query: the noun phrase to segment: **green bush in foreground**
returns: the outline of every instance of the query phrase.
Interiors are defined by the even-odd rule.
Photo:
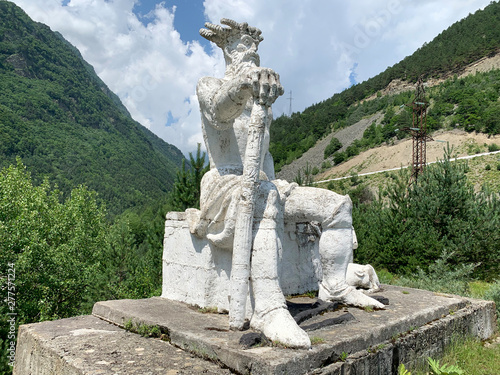
[[[18,158],[17,165],[3,169],[0,173],[0,301],[10,301],[0,305],[0,370],[9,375],[11,369],[7,366],[7,344],[15,340],[9,332],[10,326],[9,318],[15,316],[15,327],[21,324],[61,318],[78,315],[95,284],[100,265],[101,250],[106,247],[105,211],[96,203],[96,194],[82,187],[72,190],[70,197],[62,202],[59,190],[52,190],[46,180],[39,186],[32,185],[31,176]]]
[[[97,205],[95,194],[84,187],[75,188],[66,202],[61,202],[59,190],[51,190],[47,181],[38,186],[33,185],[29,174],[19,160],[17,165],[4,169],[0,174],[0,284],[0,292],[2,301],[6,298],[5,277],[8,263],[14,264],[16,275],[15,283],[17,316],[20,323],[61,318],[76,315],[80,310],[81,306],[93,284],[100,265],[101,250],[106,246],[106,226],[104,209]]]

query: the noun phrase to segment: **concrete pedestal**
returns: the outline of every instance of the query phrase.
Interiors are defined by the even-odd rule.
[[[246,348],[239,343],[242,336],[252,331],[228,331],[228,315],[205,313],[188,305],[158,297],[141,300],[123,300],[99,302],[94,307],[93,316],[81,317],[20,326],[14,374],[50,375],[175,374],[227,373],[252,374],[349,374],[353,375],[378,374],[396,374],[400,362],[408,367],[425,361],[428,356],[438,356],[452,340],[469,336],[486,339],[495,333],[496,325],[495,306],[493,302],[477,300],[419,290],[384,285],[380,294],[390,301],[385,310],[369,312],[362,309],[346,307],[306,320],[300,325],[315,342],[310,350],[296,350],[270,346]],[[159,327],[166,342],[158,338],[147,338],[120,329],[128,322]],[[290,300],[296,305],[308,304],[314,301],[302,298]],[[334,320],[343,323],[332,325],[317,324]]]

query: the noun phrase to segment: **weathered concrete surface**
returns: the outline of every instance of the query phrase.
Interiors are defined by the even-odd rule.
[[[194,374],[198,373],[213,374],[230,374],[230,370],[224,369],[211,362],[201,359],[166,342],[159,339],[147,338],[127,331],[93,316],[81,316],[72,318],[26,325],[21,326],[19,332],[14,375],[95,375],[122,374],[153,375]]]
[[[356,308],[343,308],[339,311],[328,313],[301,323],[300,327],[305,328],[316,322],[337,317],[348,312],[356,318],[341,325],[306,331],[313,340],[321,343],[313,346],[311,350],[295,350],[272,347],[266,347],[244,350],[237,344],[244,332],[228,331],[228,315],[212,314],[203,314],[181,303],[158,298],[130,301],[109,301],[96,303],[93,314],[121,325],[130,319],[150,325],[156,325],[168,332],[172,344],[197,354],[219,361],[238,373],[267,374],[301,374],[317,370],[319,374],[337,373],[329,365],[337,361],[343,352],[352,354],[347,362],[334,365],[348,367],[350,363],[367,368],[387,369],[374,373],[387,374],[401,362],[407,364],[442,350],[455,335],[471,335],[485,339],[493,334],[496,326],[494,303],[434,293],[427,291],[389,286],[384,286],[384,291],[378,294],[389,299],[390,303],[385,310],[370,312]],[[307,301],[293,300],[298,303]]]
[[[408,366],[440,352],[453,338],[470,335],[485,339],[494,333],[496,320],[494,303],[412,289],[383,285],[383,292],[375,294],[389,298],[387,309],[372,312],[350,307],[309,319],[300,324],[316,344],[309,350],[297,350],[266,346],[245,349],[239,343],[240,338],[251,331],[228,331],[228,315],[203,313],[182,303],[171,301],[157,297],[143,300],[124,300],[99,302],[94,307],[94,315],[123,326],[128,321],[158,326],[168,337],[170,343],[156,339],[147,339],[93,317],[81,317],[21,326],[18,344],[16,375],[37,374],[162,374],[230,373],[228,369],[219,368],[216,362],[238,373],[249,374],[394,374],[400,362]],[[307,328],[319,322],[351,314],[355,318],[341,324],[312,330]],[[294,310],[312,302],[307,298],[292,299]],[[350,354],[344,362],[339,360],[343,352]],[[195,354],[210,361],[192,357],[189,353]]]

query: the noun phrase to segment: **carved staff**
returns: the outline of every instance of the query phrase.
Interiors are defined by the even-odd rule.
[[[231,329],[243,329],[246,310],[246,304],[249,287],[251,253],[253,242],[253,227],[254,211],[259,181],[262,148],[267,116],[267,109],[265,105],[259,104],[259,99],[254,99],[249,125],[241,185],[241,192],[235,226],[232,262],[231,279],[230,283],[231,287],[229,314],[229,324]]]

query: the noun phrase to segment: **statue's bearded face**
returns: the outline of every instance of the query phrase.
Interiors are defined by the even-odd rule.
[[[224,49],[224,53],[228,64],[235,65],[239,65],[243,63],[248,64],[252,64],[256,66],[260,66],[260,58],[258,54],[257,55],[258,44],[251,36],[244,34],[229,41]]]

